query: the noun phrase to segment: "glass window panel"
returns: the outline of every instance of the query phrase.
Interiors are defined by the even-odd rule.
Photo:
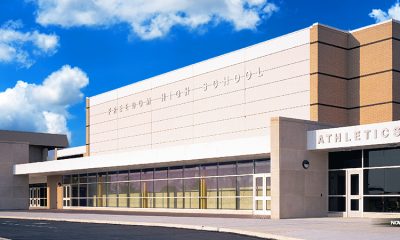
[[[87,199],[85,198],[80,198],[79,201],[79,206],[83,207],[87,207]]]
[[[80,174],[79,177],[79,183],[87,183],[87,174]]]
[[[200,172],[199,172],[200,170],[198,165],[195,165],[191,166],[185,166],[184,169],[184,176],[185,178],[194,177],[198,177],[200,176]]]
[[[169,179],[174,178],[182,178],[183,176],[183,167],[170,167],[168,171],[168,177]]]
[[[231,162],[229,163],[220,163],[218,167],[218,174],[219,176],[230,175],[236,175],[236,164],[235,162]]]
[[[79,178],[78,175],[72,175],[71,182],[73,184],[75,184],[79,182]]]
[[[183,183],[183,179],[171,179],[173,180],[168,180],[168,192],[169,200],[168,207],[171,208],[183,208],[184,206],[184,202]],[[175,175],[176,177],[179,173]],[[181,170],[181,174],[183,174],[182,172]]]
[[[400,148],[397,148],[393,149],[383,149],[365,150],[364,155],[364,163],[365,167],[374,167],[395,166],[400,166]]]
[[[98,196],[97,201],[97,206],[102,207],[106,207],[107,188],[107,184],[105,183],[99,182],[97,185],[97,192]]]
[[[157,168],[159,169],[155,169],[154,172],[154,179],[167,179],[168,177],[168,169],[166,168]]]
[[[354,151],[330,152],[329,155],[329,169],[338,169],[353,168],[357,168],[361,167],[362,163],[362,151],[360,150],[356,150]]]
[[[253,198],[251,197],[242,197],[238,198],[238,209],[241,210],[249,210],[253,209]]]
[[[79,184],[79,197],[82,198],[86,198],[87,196],[87,184]]]
[[[168,181],[166,180],[155,180],[154,183],[154,200],[155,208],[167,208],[168,206],[168,198],[167,200],[168,194]]]
[[[359,209],[359,199],[351,199],[350,202],[351,210],[354,211],[358,211]]]
[[[108,178],[107,177],[107,182],[114,182],[118,181],[118,172],[108,172],[107,176]]]
[[[385,197],[384,200],[384,211],[387,212],[394,212],[399,213],[400,211],[400,197]]]
[[[71,187],[71,194],[72,196],[70,197],[74,198],[78,198],[79,196],[79,189],[77,184],[72,184]]]
[[[128,207],[128,202],[129,198],[127,197],[123,197],[119,196],[118,199],[118,207],[123,207],[121,208],[125,207]]]
[[[190,179],[184,179],[184,186],[185,204],[185,208],[192,209],[198,209],[199,207],[199,179],[197,178],[194,178]],[[186,167],[185,170],[186,172]]]
[[[118,191],[119,197],[128,197],[129,191],[129,183],[127,182],[119,182],[118,185]]]
[[[266,202],[266,210],[271,210],[271,202],[272,201],[268,200]]]
[[[39,197],[42,198],[46,198],[47,196],[47,188],[45,188],[41,187],[40,189],[39,187]]]
[[[129,198],[129,207],[132,208],[140,208],[141,206],[141,204],[142,198],[131,198],[133,197]]]
[[[263,201],[261,200],[256,200],[256,210],[263,210]]]
[[[47,205],[47,200],[45,199],[40,199],[40,206],[42,207],[46,207]]]
[[[236,189],[237,181],[236,177],[219,177],[218,180],[218,187],[220,200],[220,204],[219,208],[222,209],[236,209]]]
[[[118,207],[128,207],[128,203],[129,189],[129,183],[127,182],[119,182],[118,185]]]
[[[248,160],[250,161],[239,161],[237,164],[237,173],[238,175],[249,174],[253,174],[254,172],[254,164],[253,160]]]
[[[214,178],[205,178],[205,184],[207,200],[207,209],[216,209],[217,207],[218,200],[218,196],[217,185],[218,181],[216,177],[212,177]]]
[[[344,170],[341,170],[337,171],[330,171],[329,174],[329,195],[345,195],[346,193],[346,171]]]
[[[129,171],[120,171],[118,174],[118,181],[128,181],[129,179]]]
[[[232,196],[236,196],[236,190],[237,180],[235,176],[231,176],[229,177],[219,177],[218,180],[218,184],[219,196],[223,197],[227,196],[232,197]]]
[[[400,168],[387,168],[389,169],[385,169],[385,194],[397,195],[400,194]]]
[[[97,181],[97,173],[89,173],[88,176],[88,183],[96,183]]]
[[[139,182],[130,182],[129,185],[130,193],[130,197],[134,197],[137,198],[141,197],[141,183]]]
[[[107,194],[108,196],[106,197],[117,197],[118,191],[118,183],[116,182],[112,182],[114,183],[107,183]]]
[[[367,212],[383,212],[384,210],[384,198],[382,197],[365,197],[364,195],[364,211]]]
[[[271,179],[272,178],[268,177],[266,179],[266,184],[265,189],[266,187],[265,193],[266,191],[266,196],[271,196]]]
[[[340,212],[342,212],[346,211],[346,197],[329,197],[329,211]]]
[[[205,165],[201,165],[200,168],[200,175],[203,176],[216,176],[218,175],[217,170],[217,164],[207,164]]]
[[[96,207],[97,206],[96,203],[96,199],[94,198],[88,198],[87,201],[87,206],[90,207]]]
[[[94,183],[86,185],[88,186],[88,197],[92,198],[96,198],[97,196],[97,183]]]
[[[73,198],[72,200],[71,198],[71,202],[72,206],[79,206],[79,203],[78,198]]]
[[[131,170],[129,174],[129,180],[132,181],[139,181],[140,179],[140,170]]]
[[[117,197],[108,197],[107,200],[107,207],[115,207],[119,206],[117,204]]]
[[[351,191],[351,195],[359,195],[359,174],[351,174],[350,177],[350,181],[351,187],[350,185]]]
[[[98,182],[107,182],[108,181],[107,177],[107,173],[98,173]]]
[[[141,183],[142,195],[141,193],[142,201],[142,207],[145,208],[152,208],[153,206],[153,181],[142,181]]]
[[[255,160],[255,173],[270,173],[270,160],[268,159],[262,159],[258,160]]]
[[[152,180],[153,178],[153,171],[154,173],[153,169],[146,169],[142,171],[141,176],[141,180]]]
[[[183,180],[181,179],[171,179],[173,180],[168,180],[168,189],[169,197],[183,197]]]
[[[71,184],[71,180],[72,182],[71,177],[70,175],[65,175],[67,176],[63,176],[63,184]]]
[[[385,190],[385,182],[384,169],[371,169],[367,170],[364,170],[364,195],[377,195],[384,194]]]
[[[237,177],[238,185],[238,196],[241,197],[252,197],[253,195],[253,176],[251,175],[247,176],[239,176]]]
[[[219,209],[236,209],[236,197],[221,197],[219,200]]]
[[[255,188],[256,193],[254,194],[257,196],[263,196],[263,182],[262,177],[259,177],[255,178],[256,183],[254,184],[256,185]]]
[[[178,209],[182,209],[184,205],[184,201],[185,199],[181,197],[177,198],[169,198],[168,201],[169,203],[168,207],[171,208]]]

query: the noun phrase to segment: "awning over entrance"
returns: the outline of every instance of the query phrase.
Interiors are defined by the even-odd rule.
[[[354,126],[308,131],[307,136],[307,149],[310,150],[337,149],[341,149],[374,146],[395,145],[400,144],[400,121],[388,122]]]
[[[215,142],[194,144],[172,147],[129,152],[125,152],[78,158],[62,160],[58,160],[24,164],[18,164],[14,166],[14,175],[32,174],[39,175],[49,175],[60,174],[83,171],[96,171],[107,168],[120,168],[132,166],[141,166],[149,164],[153,166],[157,164],[175,163],[199,160],[216,159],[228,158],[232,159],[243,156],[252,157],[267,155],[270,151],[269,137],[259,137],[255,138],[250,138]]]

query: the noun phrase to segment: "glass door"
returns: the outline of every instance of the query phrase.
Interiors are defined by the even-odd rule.
[[[362,215],[363,203],[362,198],[363,194],[362,181],[363,180],[362,169],[349,169],[348,171],[347,169],[346,184],[347,182],[346,193],[347,200],[346,207],[347,217],[361,217]]]
[[[270,174],[254,174],[253,177],[253,214],[258,215],[270,215],[271,213],[271,193],[270,188],[271,184],[270,183]]]
[[[30,207],[36,208],[37,207],[41,207],[40,200],[40,188],[38,187],[31,187],[29,188],[30,196]]]
[[[64,185],[63,188],[63,207],[71,207],[71,185]]]

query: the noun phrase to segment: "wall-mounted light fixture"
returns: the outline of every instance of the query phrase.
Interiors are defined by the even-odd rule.
[[[303,160],[302,165],[304,169],[308,169],[310,165],[309,161],[307,160]]]

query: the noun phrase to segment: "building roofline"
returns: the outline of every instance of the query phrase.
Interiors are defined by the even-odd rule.
[[[0,142],[20,142],[26,143],[30,145],[47,147],[52,148],[57,148],[55,147],[63,148],[68,147],[69,143],[66,135],[58,134],[41,133],[35,132],[14,131],[8,130],[0,130]]]

